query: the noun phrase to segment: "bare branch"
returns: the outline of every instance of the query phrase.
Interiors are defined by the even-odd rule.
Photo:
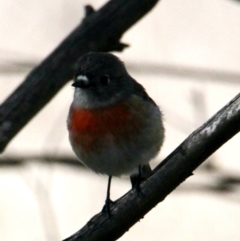
[[[224,107],[203,125],[195,131],[155,169],[153,175],[141,184],[141,190],[142,196],[137,195],[136,191],[132,190],[116,201],[111,207],[111,212],[112,216],[109,219],[108,215],[100,213],[96,215],[79,231],[63,241],[80,241],[115,240],[122,236],[126,231],[138,221],[157,204],[165,199],[167,195],[171,192],[187,178],[192,175],[192,172],[214,152],[236,134],[240,131],[240,93],[235,98]]]
[[[86,16],[81,23],[54,51],[37,67],[30,73],[26,79],[8,98],[0,107],[0,152],[2,152],[8,143],[35,114],[60,90],[63,85],[72,78],[73,72],[73,66],[76,60],[82,55],[90,51],[122,51],[127,45],[119,42],[122,35],[128,29],[155,6],[158,0],[131,0],[127,1],[123,0],[110,1],[99,10],[95,12],[93,8],[89,6],[86,7]]]

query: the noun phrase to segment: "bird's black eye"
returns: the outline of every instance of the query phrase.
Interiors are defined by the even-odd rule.
[[[109,84],[110,80],[110,79],[108,75],[105,75],[100,77],[100,82],[102,85],[106,85]]]

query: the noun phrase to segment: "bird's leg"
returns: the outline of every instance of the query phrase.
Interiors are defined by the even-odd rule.
[[[130,176],[130,180],[132,185],[132,189],[136,189],[139,194],[140,190],[141,176],[141,165],[139,165],[138,168],[138,172],[133,174]]]
[[[138,173],[131,175],[130,178],[132,186],[132,189],[136,189],[137,193],[141,196],[140,194],[141,194],[140,184],[145,180],[151,175],[152,171],[149,165],[150,164],[145,164],[147,165],[139,165],[138,168]]]
[[[107,189],[107,193],[106,197],[105,204],[102,210],[103,214],[104,212],[108,212],[107,213],[110,218],[111,214],[110,209],[110,204],[114,203],[113,202],[110,198],[110,192],[111,182],[112,176],[109,176],[108,181]]]

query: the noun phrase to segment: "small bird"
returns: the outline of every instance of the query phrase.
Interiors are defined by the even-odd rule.
[[[79,58],[76,64],[75,69],[74,83],[71,85],[75,87],[73,102],[70,107],[67,122],[70,143],[74,152],[81,162],[96,173],[109,175],[106,201],[104,206],[110,214],[110,188],[112,176],[120,176],[124,174],[130,175],[133,186],[139,191],[140,182],[148,177],[152,173],[148,162],[157,155],[163,143],[164,137],[164,129],[162,119],[162,114],[155,102],[150,98],[143,87],[129,75],[123,63],[117,57],[109,53],[95,52],[91,52]]]

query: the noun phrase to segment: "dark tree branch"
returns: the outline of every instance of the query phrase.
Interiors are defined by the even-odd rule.
[[[0,107],[0,152],[2,152],[9,142],[21,129],[44,105],[48,103],[51,99],[60,89],[68,81],[73,77],[73,66],[76,60],[82,55],[90,51],[122,51],[127,45],[119,42],[121,35],[154,7],[158,0],[111,0],[99,10],[95,12],[91,6],[86,7],[86,16],[81,23],[54,51],[37,67],[30,73],[26,79],[8,98]]]
[[[194,132],[155,169],[153,175],[141,184],[141,188],[142,196],[137,195],[136,191],[132,190],[116,201],[111,207],[111,213],[112,215],[109,219],[108,215],[100,213],[96,215],[79,231],[63,241],[91,241],[106,240],[110,241],[115,240],[122,236],[126,231],[138,221],[157,204],[165,199],[167,195],[171,192],[187,178],[192,175],[192,172],[213,153],[227,141],[240,131],[240,93],[235,98],[218,112],[208,121]]]

